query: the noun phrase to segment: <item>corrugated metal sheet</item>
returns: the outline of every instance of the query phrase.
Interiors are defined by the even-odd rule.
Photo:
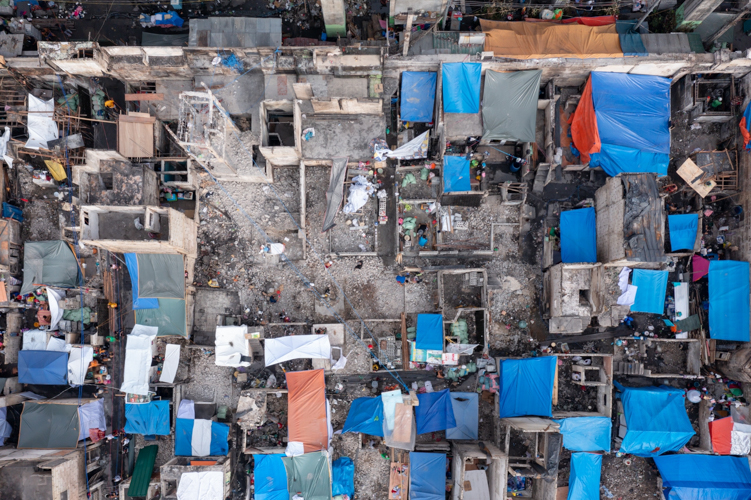
[[[158,449],[158,445],[150,445],[141,449],[137,458],[128,492],[128,497],[145,497],[147,494],[153,471],[155,461]]]
[[[735,18],[736,14],[734,13],[727,13],[713,12],[695,29],[693,33],[699,34],[703,42],[707,42],[710,37]],[[717,41],[719,42],[732,43],[734,36],[734,28],[730,27]]]
[[[450,54],[468,54],[473,55],[481,53],[483,51],[484,43],[474,44],[459,44],[460,36],[465,35],[465,39],[467,34],[461,34],[460,32],[437,32],[433,34],[433,49],[448,49]]]
[[[625,189],[624,230],[624,246],[627,260],[646,262],[663,262],[665,258],[664,250],[665,246],[663,234],[665,217],[663,200],[659,195],[655,174],[629,174],[621,176]]]
[[[642,34],[641,37],[646,50],[650,54],[668,54],[689,53],[693,52],[687,35],[683,33],[659,34]]]

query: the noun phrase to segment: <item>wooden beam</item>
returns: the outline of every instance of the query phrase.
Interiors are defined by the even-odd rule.
[[[164,99],[164,93],[133,93],[131,94],[125,94],[125,101],[158,101]]]
[[[409,347],[407,339],[406,314],[403,311],[401,314],[401,333],[402,355],[402,369],[405,370],[409,367]]]
[[[558,394],[559,384],[558,377],[559,373],[558,364],[558,359],[556,355],[556,361],[554,381],[553,391],[552,398],[552,405],[555,406],[558,404]]]
[[[150,124],[155,123],[155,117],[145,117],[129,115],[118,115],[119,122],[127,123]]]
[[[407,22],[406,26],[404,30],[404,37],[403,56],[407,56],[408,54],[411,36],[411,31],[413,23],[415,16],[412,12],[411,7],[408,12],[407,18]]]

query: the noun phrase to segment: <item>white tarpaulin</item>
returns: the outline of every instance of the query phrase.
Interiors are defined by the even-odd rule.
[[[186,419],[195,420],[195,408],[194,401],[182,399],[180,402],[178,410],[177,418],[182,419]]]
[[[41,100],[30,94],[29,93],[28,116],[28,132],[29,138],[25,146],[31,149],[48,148],[47,142],[58,138],[58,127],[53,118],[54,112],[54,98],[47,101]]]
[[[488,479],[485,470],[466,470],[464,475],[465,487],[463,496],[464,500],[486,500],[490,498]],[[470,488],[466,488],[466,483],[469,482],[471,486]]]
[[[688,318],[690,314],[689,309],[689,287],[688,283],[674,283],[675,307],[675,319],[680,320]]]
[[[136,324],[132,331],[127,337],[125,360],[123,374],[123,383],[120,389],[123,392],[141,395],[148,395],[149,389],[149,369],[151,365],[152,357],[152,342],[157,337],[158,327],[145,326]]]
[[[244,337],[248,332],[247,324],[239,326],[216,326],[215,343],[216,348],[215,361],[216,366],[228,366],[233,367],[246,366],[250,366],[250,363],[246,361],[241,361],[241,356],[250,356],[250,352],[249,341]]]
[[[79,441],[89,437],[89,429],[97,429],[105,431],[107,430],[103,403],[103,399],[99,399],[79,407],[80,428]]]
[[[195,419],[194,422],[191,442],[192,456],[206,456],[210,455],[211,443],[211,437],[212,421],[203,419]]]
[[[59,306],[59,302],[62,300],[63,296],[61,293],[50,288],[47,288],[47,293],[49,304],[51,316],[51,323],[48,330],[53,331],[57,330],[57,326],[59,322],[63,316],[63,310]]]
[[[36,329],[34,330],[29,330],[23,333],[23,343],[22,350],[46,350],[47,342],[47,332]]]
[[[174,381],[179,364],[180,356],[180,345],[174,344],[167,344],[166,347],[162,371],[160,377],[160,382],[172,384]]]
[[[0,410],[0,446],[4,446],[5,440],[11,435],[12,431],[12,427],[10,423],[8,423],[6,419],[7,415],[7,407],[2,407]]]
[[[297,335],[265,340],[265,366],[270,366],[278,363],[295,359],[330,359],[331,353],[331,348],[328,335]]]
[[[93,361],[93,348],[90,346],[84,346],[82,349],[77,347],[71,348],[68,360],[68,383],[73,386],[78,385],[83,385],[89,364]]]
[[[386,153],[387,158],[406,159],[427,158],[429,138],[428,135],[428,130],[395,150]]]
[[[222,471],[209,471],[205,472],[186,472],[181,475],[177,491],[177,500],[224,500],[224,495],[223,490],[224,480]]]
[[[58,338],[51,336],[47,344],[46,349],[48,351],[69,352],[71,348],[71,345],[66,343],[64,339]]]
[[[4,132],[2,136],[0,136],[0,156],[5,160],[9,167],[12,167],[13,160],[7,154],[7,144],[10,139],[11,133],[10,128],[6,126],[4,129]]]

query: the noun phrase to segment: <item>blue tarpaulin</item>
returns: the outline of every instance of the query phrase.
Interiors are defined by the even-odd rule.
[[[669,215],[668,218],[669,233],[671,246],[671,251],[686,250],[693,250],[696,241],[698,229],[698,214],[680,214],[678,215]]]
[[[352,432],[356,432],[383,437],[383,423],[384,419],[383,404],[382,398],[380,397],[364,397],[355,399],[352,403],[346,420],[343,427],[343,433]]]
[[[562,212],[560,218],[561,246],[561,258],[563,263],[593,263],[597,262],[596,240],[596,217],[594,208],[582,208],[584,209],[571,210]]]
[[[409,456],[410,462],[410,487],[409,489],[410,499],[421,500],[445,500],[446,494],[446,454],[430,453],[410,452]]]
[[[560,431],[563,437],[563,446],[567,449],[572,451],[581,452],[610,451],[611,429],[612,426],[611,419],[607,417],[573,417],[558,420],[554,420],[560,425]]]
[[[625,387],[614,381],[623,404],[627,430],[619,452],[645,457],[654,457],[670,451],[679,451],[695,433],[686,413],[683,390],[665,386],[655,387]]]
[[[289,500],[290,496],[287,487],[287,473],[282,458],[285,454],[271,454],[269,455],[258,454],[253,455],[254,461],[254,500]]]
[[[462,192],[471,191],[470,176],[470,161],[464,157],[454,156],[444,156],[443,174],[444,192],[448,193],[453,192]]]
[[[664,312],[664,307],[668,278],[668,271],[662,271],[635,269],[632,276],[632,285],[637,287],[634,304],[630,307],[632,312],[654,313],[662,315]]]
[[[748,457],[715,456],[696,454],[677,454],[659,457],[654,459],[662,478],[664,497],[668,500],[751,500],[751,475]]]
[[[602,456],[597,454],[579,452],[571,454],[569,488],[567,500],[600,500],[600,484],[602,460]]]
[[[437,73],[433,72],[403,72],[402,77],[400,109],[400,116],[402,121],[407,122],[432,122],[433,118],[433,111],[435,98]]]
[[[193,456],[192,447],[194,424],[195,420],[191,419],[177,418],[175,430],[175,456]],[[223,456],[228,454],[228,443],[229,425],[211,421],[211,438],[209,455],[214,456]]]
[[[50,385],[68,385],[68,353],[61,351],[21,350],[18,353],[18,382],[25,384]]]
[[[620,73],[591,72],[592,96],[601,146],[600,152],[592,155],[592,162],[597,162],[611,176],[624,172],[653,172],[666,176],[670,150],[670,79],[661,77]]]
[[[712,339],[749,342],[749,262],[727,261],[712,260],[709,266],[708,286],[709,298],[709,332]]]
[[[332,467],[332,496],[342,495],[346,494],[353,499],[355,491],[354,480],[355,467],[353,461],[348,457],[341,457],[333,462]]]
[[[416,330],[416,348],[426,350],[437,350],[442,351],[444,346],[443,321],[442,315],[438,314],[418,314]]]
[[[499,418],[523,416],[539,416],[552,417],[552,397],[557,359],[554,355],[536,358],[520,359],[506,359],[501,361],[499,372]]]
[[[128,270],[131,281],[133,310],[142,309],[155,309],[159,307],[159,303],[158,298],[140,298],[138,295],[138,271],[137,254],[133,253],[124,253],[126,266]]]
[[[421,434],[449,429],[456,427],[456,421],[454,413],[449,388],[438,392],[418,394],[419,406],[415,407],[416,433]]]
[[[443,63],[442,70],[443,105],[444,113],[478,113],[480,109],[481,67],[481,63]]]
[[[478,431],[479,411],[478,407],[479,401],[479,396],[477,393],[463,392],[452,392],[451,395],[452,408],[456,423],[456,427],[450,428],[446,430],[446,438],[452,440],[474,440],[478,439]]]
[[[148,403],[138,404],[132,404],[126,403],[125,408],[126,424],[124,429],[126,433],[132,434],[153,435],[170,435],[170,418],[169,401],[152,401]]]

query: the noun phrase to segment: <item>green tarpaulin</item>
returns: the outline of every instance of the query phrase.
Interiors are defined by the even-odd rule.
[[[69,244],[63,241],[45,241],[41,242],[27,242],[24,246],[24,272],[23,283],[20,293],[24,295],[30,293],[39,285],[44,285],[71,288],[82,284],[82,277],[78,263]]]
[[[183,256],[174,254],[137,254],[138,276],[138,298],[160,298],[185,299],[185,280]]]
[[[314,452],[292,457],[281,457],[287,473],[288,492],[296,492],[306,500],[331,500],[332,496],[331,477],[327,452]]]
[[[64,404],[25,402],[21,416],[18,445],[18,449],[30,448],[35,449],[67,449],[76,448],[80,431],[80,424],[78,406],[74,404]]]
[[[144,447],[140,450],[137,458],[127,495],[130,497],[145,497],[148,493],[148,488],[152,475],[158,448],[157,444]]]
[[[536,126],[537,108],[540,89],[541,70],[520,71],[505,73],[488,70],[485,75],[485,81],[482,104],[483,136],[483,141],[498,140],[505,140],[521,142],[536,142]]]
[[[159,304],[159,308],[155,309],[140,309],[135,311],[136,320],[135,323],[141,325],[158,327],[158,336],[168,336],[172,335],[187,336],[186,315],[186,307],[185,300],[173,299],[158,299]]]

